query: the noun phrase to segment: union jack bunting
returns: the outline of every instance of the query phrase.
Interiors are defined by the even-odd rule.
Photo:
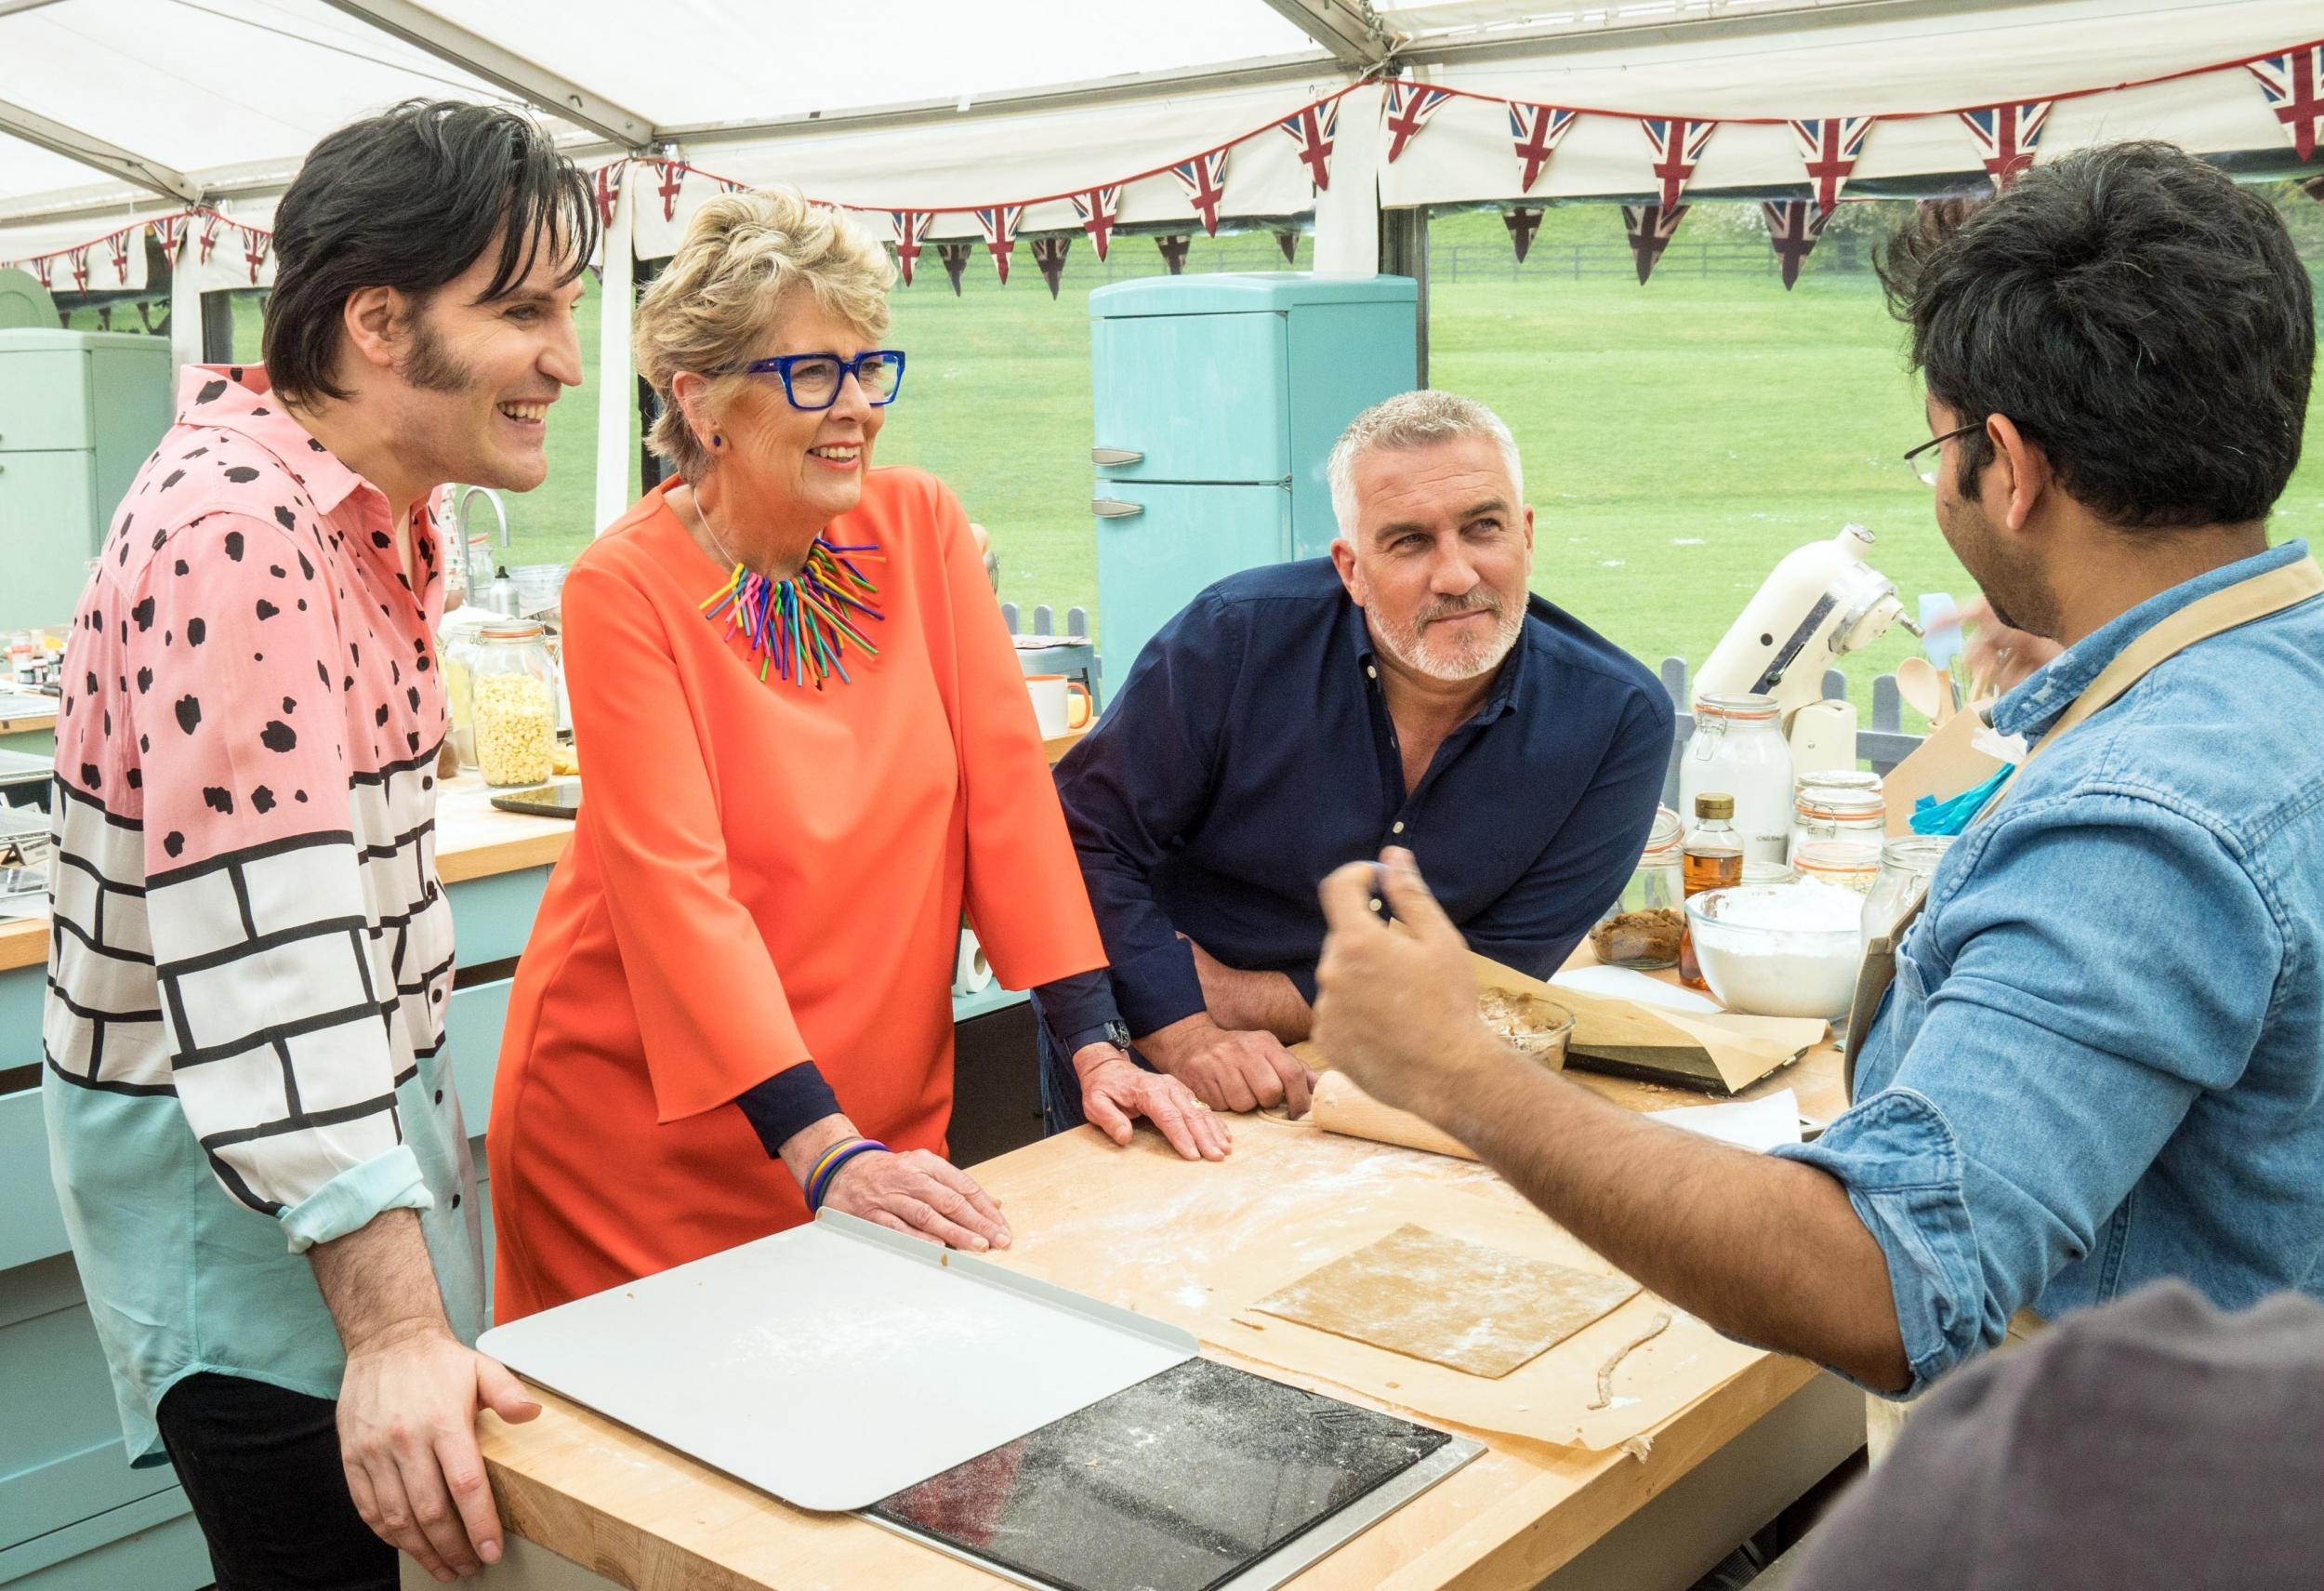
[[[895,225],[897,256],[902,283],[908,287],[914,280],[914,269],[934,218],[933,212],[897,210],[890,212]]]
[[[658,181],[656,189],[663,203],[665,222],[674,221],[676,206],[681,191],[685,168],[681,163],[656,160],[654,164]]]
[[[1763,202],[1761,206],[1767,224],[1770,242],[1778,259],[1782,281],[1788,291],[1794,287],[1802,263],[1815,245],[1830,212],[1813,201]]]
[[[2271,110],[2285,128],[2301,160],[2312,159],[2324,126],[2324,44],[2249,63],[2249,69],[2261,84]]]
[[[1517,261],[1523,264],[1545,214],[1542,207],[1519,206],[1503,211],[1503,219],[1512,240]]]
[[[610,228],[620,193],[624,171],[627,164],[627,160],[617,160],[597,169],[592,175],[592,190],[601,228]]]
[[[1644,284],[1686,213],[1687,206],[1624,206],[1625,228],[1633,253],[1639,283]]]
[[[963,272],[972,245],[965,241],[954,242],[940,242],[937,245],[938,252],[956,297],[961,296]]]
[[[1852,175],[1875,117],[1863,116],[1797,119],[1790,121],[1818,205],[1827,217],[1835,206],[1845,180]]]
[[[1155,237],[1156,245],[1163,257],[1168,272],[1173,276],[1182,273],[1191,243],[1191,234],[1168,234]]]
[[[1122,190],[1120,184],[1093,189],[1071,196],[1071,204],[1085,232],[1091,239],[1097,258],[1103,262],[1107,258],[1111,232],[1116,223]]]
[[[1999,191],[2006,191],[2021,171],[2031,165],[2038,140],[2053,100],[2009,103],[1958,113],[1976,139],[1985,166]]]
[[[1656,157],[1652,169],[1659,182],[1659,210],[1676,213],[1686,183],[1692,178],[1717,122],[1647,118],[1640,122]]]
[[[1306,166],[1314,187],[1319,192],[1328,189],[1328,163],[1334,145],[1339,102],[1336,98],[1319,106],[1311,106],[1278,123],[1278,126],[1300,146],[1300,158]]]
[[[1577,113],[1553,107],[1512,101],[1507,106],[1511,133],[1522,168],[1520,192],[1529,192],[1557,146],[1575,121]]]
[[[201,225],[198,235],[198,263],[206,265],[209,261],[222,224],[222,218],[213,213],[205,213],[201,219]]]
[[[89,278],[89,245],[85,245],[66,251],[75,292],[85,292],[87,288]]]
[[[1227,147],[1171,166],[1171,172],[1185,191],[1208,234],[1216,235],[1229,154]]]
[[[1037,268],[1054,300],[1058,297],[1062,283],[1062,273],[1073,241],[1069,233],[1038,238],[1032,241],[1031,250]]]
[[[186,234],[188,216],[187,211],[159,218],[149,223],[151,232],[166,258],[174,261]]]
[[[1392,81],[1385,86],[1385,124],[1391,136],[1385,160],[1392,165],[1430,118],[1454,96],[1449,90]]]
[[[240,229],[243,235],[244,250],[251,285],[257,285],[271,247],[271,233],[252,228]]]
[[[1010,259],[1013,251],[1016,232],[1023,218],[1024,206],[1017,205],[977,209],[975,213],[986,245],[995,263],[1000,283],[1005,285],[1009,277]]]
[[[125,229],[110,235],[106,240],[109,260],[118,285],[126,286],[129,275],[128,261],[129,241],[134,229]]]
[[[45,290],[53,287],[52,275],[55,255],[45,255],[33,258],[30,262],[36,278]]]

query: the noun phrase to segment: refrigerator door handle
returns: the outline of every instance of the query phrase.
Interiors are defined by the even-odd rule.
[[[1115,498],[1099,497],[1092,500],[1091,510],[1094,516],[1103,519],[1133,517],[1144,513],[1144,505]]]
[[[1137,450],[1095,445],[1091,451],[1092,462],[1097,466],[1113,468],[1133,466],[1143,461],[1143,454]]]

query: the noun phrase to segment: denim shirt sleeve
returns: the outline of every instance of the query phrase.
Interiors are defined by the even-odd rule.
[[[1922,1021],[1886,1086],[1845,1113],[1814,1144],[1776,1151],[1834,1175],[1884,1253],[1915,1394],[1957,1363],[2000,1342],[2013,1313],[2036,1303],[2052,1276],[2083,1257],[2201,1094],[2233,1084],[2252,1052],[2276,988],[2286,943],[2270,902],[2225,843],[2202,824],[2142,793],[2085,791],[2004,809],[1960,874],[1958,885],[1908,937],[1899,975],[1934,981]]]
[[[1060,795],[1107,956],[1122,1020],[1140,1038],[1206,1008],[1192,953],[1154,895],[1150,875],[1166,852],[1195,821],[1208,801],[1219,731],[1242,656],[1242,638],[1231,605],[1207,594],[1198,598],[1150,640],[1099,724],[1058,768]]]
[[[1483,911],[1460,924],[1470,948],[1537,978],[1546,978],[1557,971],[1606,907],[1617,899],[1638,864],[1640,852],[1653,822],[1669,762],[1674,714],[1668,698],[1658,692],[1636,697],[1589,777],[1588,789],[1530,868]],[[1313,987],[1301,990],[1313,1001]]]

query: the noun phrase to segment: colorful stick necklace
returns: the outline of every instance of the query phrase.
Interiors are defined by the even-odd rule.
[[[697,496],[692,506],[721,558],[733,567],[727,581],[699,605],[712,623],[726,614],[728,637],[739,632],[748,641],[748,655],[758,659],[759,678],[764,681],[771,671],[788,682],[822,689],[830,676],[852,683],[842,659],[845,645],[852,641],[867,656],[877,656],[878,650],[859,627],[862,620],[885,621],[875,601],[878,589],[853,563],[852,557],[881,558],[877,543],[838,546],[817,536],[798,575],[776,582],[751,571],[728,552]]]

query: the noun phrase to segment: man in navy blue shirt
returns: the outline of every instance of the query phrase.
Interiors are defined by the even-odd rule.
[[[1208,589],[1147,643],[1100,724],[1059,766],[1059,786],[1112,969],[1036,991],[1043,1021],[1043,1096],[1052,1132],[1081,1121],[1076,1073],[1131,1041],[1146,1064],[1181,1079],[1212,1109],[1305,1108],[1310,1073],[1285,1047],[1307,1037],[1324,925],[1316,887],[1337,866],[1395,843],[1414,849],[1473,948],[1535,976],[1552,973],[1630,877],[1654,815],[1672,738],[1672,710],[1656,678],[1630,656],[1528,590],[1534,535],[1513,438],[1486,406],[1450,393],[1419,390],[1359,415],[1332,451],[1328,471],[1340,534],[1329,556],[1239,572]],[[1099,1122],[1120,1138],[1128,1122]]]

